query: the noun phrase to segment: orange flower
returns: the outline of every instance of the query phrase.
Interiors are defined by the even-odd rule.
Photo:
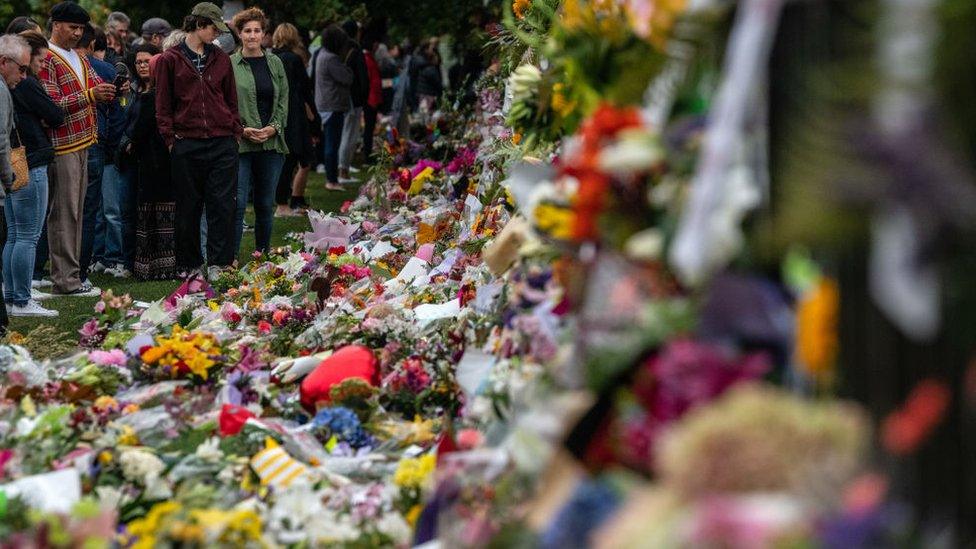
[[[840,299],[838,284],[830,278],[821,278],[813,289],[801,299],[797,312],[797,358],[808,374],[822,381],[829,379],[832,375],[838,349],[838,318]]]
[[[621,130],[642,126],[640,114],[636,108],[618,108],[608,104],[601,104],[581,128],[582,146],[578,157],[571,160],[564,168],[563,172],[579,179],[579,188],[574,201],[575,221],[572,235],[576,241],[594,240],[598,236],[597,221],[604,208],[606,193],[611,180],[598,166],[598,158],[605,141],[616,136]]]
[[[532,4],[531,0],[514,0],[512,7],[513,11],[515,15],[518,19],[524,19],[526,13],[528,9],[530,9]]]

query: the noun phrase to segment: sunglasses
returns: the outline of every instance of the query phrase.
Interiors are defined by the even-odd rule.
[[[12,58],[7,56],[2,56],[7,60],[17,65],[21,74],[25,75],[28,73],[29,67],[28,65],[23,65],[19,64],[16,60]]]

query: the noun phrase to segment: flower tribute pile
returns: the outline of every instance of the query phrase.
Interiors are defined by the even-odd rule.
[[[499,62],[481,80],[477,102],[470,110],[443,110],[408,138],[388,131],[384,156],[358,195],[338,215],[311,213],[311,232],[289,236],[294,243],[207,279],[191,278],[164,300],[145,304],[106,292],[81,330],[80,353],[41,363],[17,346],[0,346],[0,541],[8,546],[279,546],[402,547],[438,541],[445,547],[499,545],[688,547],[719,544],[735,547],[845,543],[887,538],[885,479],[864,472],[871,431],[861,409],[829,400],[813,403],[771,386],[787,372],[826,390],[836,352],[836,291],[830,278],[814,273],[781,292],[756,277],[725,273],[698,287],[684,284],[665,261],[689,196],[708,106],[704,85],[690,85],[683,101],[644,95],[676,70],[665,52],[682,20],[711,12],[682,2],[516,0],[504,28],[492,27]],[[903,413],[889,438],[909,451],[944,411],[945,396],[935,386]],[[740,247],[741,207],[733,204],[716,213],[726,254]],[[788,290],[802,303],[797,326]],[[655,111],[662,102],[671,106],[663,120]]]

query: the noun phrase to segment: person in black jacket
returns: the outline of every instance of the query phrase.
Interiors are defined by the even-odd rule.
[[[443,84],[440,55],[437,51],[436,42],[432,42],[421,52],[422,60],[418,69],[416,85],[416,91],[418,102],[418,107],[425,121],[429,120],[430,115],[436,110],[436,104],[443,92]]]
[[[351,88],[352,104],[350,110],[346,112],[339,154],[339,178],[341,183],[350,182],[349,175],[351,164],[362,137],[363,111],[367,103],[369,92],[369,77],[365,59],[362,49],[359,43],[359,24],[353,20],[347,20],[341,27],[349,37],[349,41],[345,56],[345,63],[353,72],[354,79]]]
[[[151,44],[143,44],[136,47],[131,55],[136,72],[140,80],[140,93],[127,114],[127,125],[123,141],[126,159],[136,164],[135,190],[137,198],[137,213],[135,241],[134,274],[138,280],[160,280],[174,278],[176,274],[176,249],[175,232],[176,210],[175,192],[171,179],[171,163],[169,150],[159,132],[156,116],[156,93],[153,83],[153,65],[160,50]]]
[[[47,211],[48,195],[48,166],[54,158],[54,151],[45,128],[60,127],[64,122],[64,112],[52,101],[36,77],[42,60],[47,56],[48,46],[46,39],[37,31],[26,31],[21,34],[31,48],[31,73],[11,91],[15,112],[17,135],[25,149],[29,171],[29,179],[27,185],[11,193],[5,204],[5,211],[8,233],[3,252],[4,278],[4,300],[12,316],[57,317],[58,311],[42,307],[35,299],[40,293],[32,289],[32,276],[37,258],[36,252]]]
[[[275,216],[285,216],[294,215],[295,210],[307,209],[308,205],[304,195],[309,171],[314,155],[314,149],[312,141],[312,125],[315,120],[315,105],[312,85],[306,68],[309,55],[295,26],[289,23],[281,23],[273,33],[273,53],[281,59],[284,65],[288,82],[289,96],[287,124],[285,128],[285,138],[289,151],[279,181],[276,194],[277,210]]]

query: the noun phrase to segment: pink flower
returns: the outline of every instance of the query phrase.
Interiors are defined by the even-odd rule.
[[[100,301],[96,302],[94,306],[94,309],[96,313],[101,314],[105,311],[106,305],[104,301],[100,300]]]
[[[257,323],[258,332],[262,334],[269,334],[271,331],[272,325],[266,321],[262,320]]]
[[[349,209],[350,209],[352,205],[352,201],[348,200],[347,200],[342,203],[342,204],[340,208],[340,212],[343,213],[347,213]]]
[[[378,228],[377,224],[371,221],[364,221],[360,227],[367,233],[371,233],[375,232]]]
[[[432,168],[434,171],[438,171],[442,169],[443,165],[439,162],[427,159],[423,159],[418,162],[410,172],[410,179],[412,180],[415,178],[428,167]]]
[[[482,434],[477,429],[463,429],[458,432],[457,438],[458,445],[461,450],[472,450],[482,445],[484,438]]]
[[[83,325],[81,329],[79,330],[79,334],[84,338],[89,338],[96,337],[99,332],[99,327],[98,323],[96,319],[91,319]]]
[[[125,365],[127,358],[125,352],[119,349],[114,349],[109,351],[97,350],[91,351],[88,356],[88,359],[92,362],[98,365],[105,366],[112,365],[121,367]]]
[[[287,321],[290,313],[285,310],[280,309],[273,312],[272,319],[275,325],[281,326]]]
[[[221,316],[224,321],[230,323],[235,323],[240,322],[242,316],[240,312],[234,304],[230,302],[225,302],[221,308]]]

